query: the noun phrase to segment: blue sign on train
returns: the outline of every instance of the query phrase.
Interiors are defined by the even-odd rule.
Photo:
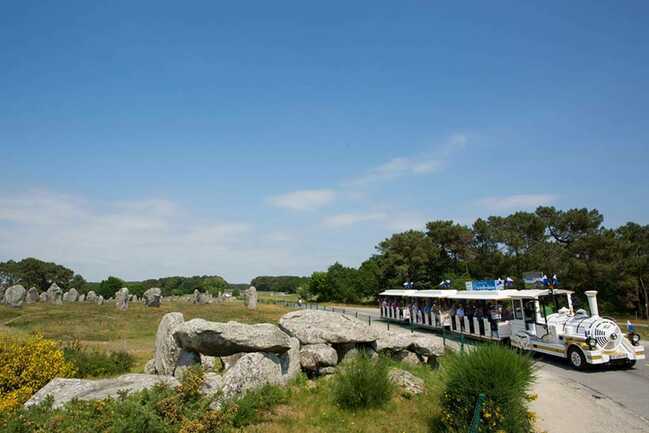
[[[504,282],[501,280],[477,280],[473,281],[469,281],[465,283],[466,290],[483,291],[496,290],[500,290],[504,289]]]

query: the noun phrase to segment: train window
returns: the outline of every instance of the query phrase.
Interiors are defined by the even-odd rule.
[[[523,309],[522,300],[512,300],[513,304],[514,318],[518,320],[523,320]]]

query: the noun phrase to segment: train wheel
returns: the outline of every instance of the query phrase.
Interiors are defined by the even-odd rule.
[[[627,360],[625,364],[624,363],[624,368],[626,369],[630,369],[634,367],[635,366],[637,361],[635,360]]]
[[[581,350],[573,346],[568,351],[568,359],[573,368],[580,370],[585,370],[587,366],[587,362],[585,356]]]

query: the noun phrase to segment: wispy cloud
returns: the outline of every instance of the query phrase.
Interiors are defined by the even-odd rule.
[[[539,206],[552,205],[558,198],[558,196],[554,194],[514,194],[516,195],[486,197],[478,201],[478,204],[492,211],[500,211],[517,210],[532,209]]]
[[[384,220],[387,216],[385,213],[377,212],[372,213],[343,213],[331,216],[323,219],[322,224],[327,227],[334,228],[339,228],[353,225],[361,222],[378,221]]]
[[[299,211],[307,211],[319,209],[333,202],[336,196],[336,192],[331,189],[316,189],[312,190],[303,190],[295,191],[280,195],[269,197],[268,202],[274,206]]]
[[[438,146],[432,155],[422,155],[418,157],[396,157],[378,166],[371,169],[365,174],[355,178],[345,184],[351,186],[357,186],[409,176],[423,175],[437,172],[441,170],[446,160],[451,153],[462,148],[467,142],[467,135],[460,133],[449,136],[443,143]]]

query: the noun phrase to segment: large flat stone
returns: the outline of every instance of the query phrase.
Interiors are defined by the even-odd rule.
[[[201,319],[194,319],[184,323],[178,327],[174,333],[176,341],[185,349],[211,356],[226,356],[244,352],[261,352],[284,353],[291,348],[290,337],[275,325],[269,324],[259,324],[251,325],[234,322],[223,323],[219,322],[211,322]]]
[[[142,374],[127,374],[115,378],[98,380],[72,379],[55,378],[35,394],[25,403],[25,407],[27,407],[41,403],[49,394],[54,398],[54,408],[60,407],[74,399],[85,400],[99,400],[109,397],[116,397],[120,391],[136,392],[148,388],[150,388],[159,383],[163,383],[170,386],[176,386],[180,384],[174,377]]]
[[[354,343],[370,343],[376,341],[376,336],[369,326],[349,316],[342,314],[317,310],[299,310],[288,313],[279,320],[279,326],[290,335],[299,339],[302,344],[319,344],[324,343],[331,344]]]

